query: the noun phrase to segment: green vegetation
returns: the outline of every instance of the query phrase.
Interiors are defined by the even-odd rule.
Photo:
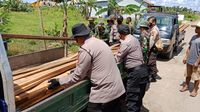
[[[200,15],[196,14],[191,10],[193,9],[187,9],[186,7],[182,7],[176,6],[178,7],[173,6],[175,7],[163,7],[163,12],[170,13],[174,13],[179,12],[179,13],[184,15],[185,16],[185,20],[190,21],[192,19],[194,21],[199,20],[200,19]]]
[[[20,34],[31,35],[42,35],[38,10],[38,8],[33,8],[33,11],[29,12],[20,12],[10,11],[9,13],[5,13],[6,15],[4,22],[7,21],[8,24],[4,25],[4,27],[0,27],[0,31],[4,33]],[[62,8],[50,7],[41,7],[43,19],[44,26],[46,33],[45,35],[54,36],[58,36],[60,35],[60,31],[62,31],[63,21],[63,12]],[[34,40],[10,39],[10,41],[8,44],[8,49],[7,54],[8,56],[17,55],[33,52],[38,51],[44,50],[44,45],[42,40]],[[68,23],[68,27],[67,29],[69,37],[72,35],[71,29],[74,24],[81,23],[88,24],[88,23],[77,9],[70,6],[68,10],[68,17],[67,15]],[[47,43],[47,48],[49,49],[63,46],[63,42],[61,41],[54,41],[48,40]],[[69,51],[76,52],[78,51],[78,48],[76,44],[70,44],[69,47]],[[106,19],[97,19],[96,22],[101,21],[103,20],[106,25]],[[1,16],[4,17],[3,14],[1,14],[5,11],[0,10],[2,13],[0,13]]]

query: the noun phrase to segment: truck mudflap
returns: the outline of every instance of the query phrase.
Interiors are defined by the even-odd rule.
[[[80,112],[86,108],[88,104],[90,91],[90,83],[89,79],[85,79],[85,80],[79,82],[62,91],[59,92],[32,106],[22,111],[23,112]],[[124,79],[125,79],[127,75],[124,68],[123,62],[122,62],[117,65],[121,74],[123,80]]]
[[[7,109],[8,108],[6,102],[1,99],[0,100],[0,112],[8,112]]]

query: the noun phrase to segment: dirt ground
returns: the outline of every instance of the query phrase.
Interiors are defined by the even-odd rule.
[[[182,60],[185,56],[186,51],[188,47],[188,44],[193,35],[195,35],[195,28],[193,28],[189,26],[186,30],[185,40],[182,43],[178,53],[174,53],[174,57],[170,60],[166,60],[160,56],[158,59],[157,64],[158,70],[159,70],[158,74],[162,79],[158,80],[154,83],[151,83],[149,89],[146,93],[143,103],[144,107],[143,112],[200,112],[200,91],[198,88],[198,95],[195,97],[190,97],[190,92],[192,91],[194,83],[193,84],[194,80],[190,82],[190,90],[183,93],[179,91],[183,86],[185,83],[185,79],[184,74],[186,66],[184,65]],[[190,23],[193,24],[195,23]]]

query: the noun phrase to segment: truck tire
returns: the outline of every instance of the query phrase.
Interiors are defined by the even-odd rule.
[[[176,52],[177,53],[179,48],[179,44],[174,48],[174,52]]]
[[[173,49],[171,49],[170,52],[166,53],[166,57],[167,59],[171,59],[173,55]]]

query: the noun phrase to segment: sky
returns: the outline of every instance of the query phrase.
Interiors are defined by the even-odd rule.
[[[148,0],[151,2],[155,4],[155,5],[170,6],[170,7],[177,6],[191,8],[191,9],[196,11],[200,11],[200,0]],[[31,3],[37,1],[35,0],[24,0],[22,1]]]
[[[155,5],[168,6],[172,7],[175,6],[186,7],[190,9],[191,7],[191,9],[196,11],[200,11],[200,0],[148,0],[151,2],[155,4]]]

